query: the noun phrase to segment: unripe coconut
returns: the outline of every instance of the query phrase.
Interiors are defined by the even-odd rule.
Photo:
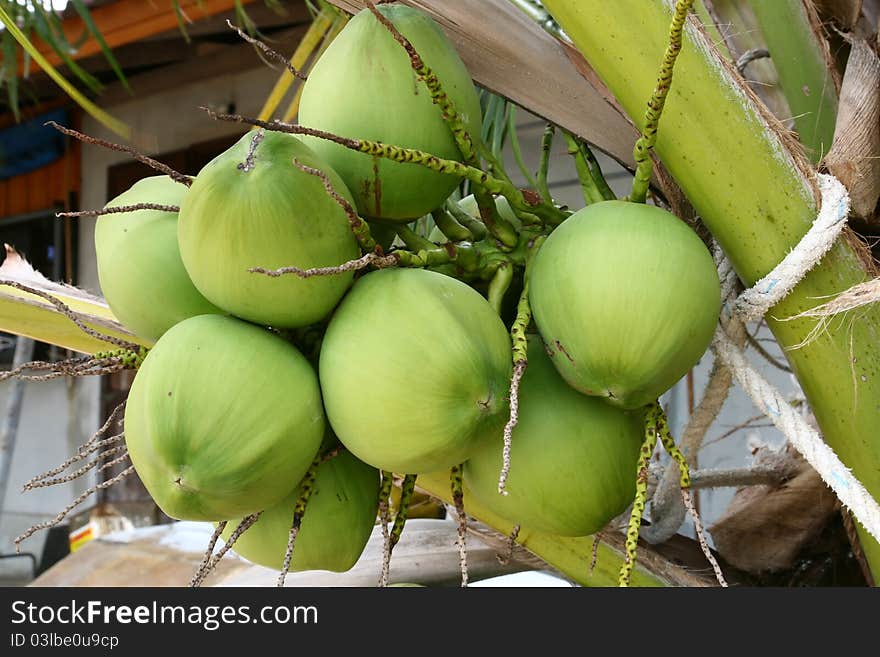
[[[406,51],[370,11],[365,9],[353,17],[317,62],[303,88],[299,117],[302,125],[351,138],[381,141],[393,145],[421,150],[446,159],[461,160],[462,156],[438,106],[434,104],[424,83],[417,78]],[[431,171],[421,165],[398,163],[354,151],[325,140],[308,139],[307,143],[338,172],[356,198],[358,211],[365,216],[389,220],[412,221],[442,204],[460,181],[457,177]],[[476,90],[465,66],[439,26],[425,12],[400,4],[385,4],[377,7],[413,45],[424,61],[435,73],[471,135],[481,134],[481,110]]]
[[[650,403],[677,382],[699,360],[711,341],[720,311],[720,285],[712,257],[700,238],[682,221],[662,208],[629,202],[607,201],[590,205],[574,214],[553,232],[536,255],[530,281],[530,296],[535,320],[557,370],[569,384],[585,394],[605,397],[609,402],[629,409]]]
[[[177,239],[177,213],[154,210],[138,210],[99,216],[95,226],[95,246],[99,280],[103,294],[115,316],[128,328],[143,339],[156,340],[172,326],[186,318],[198,315],[223,312],[200,294],[191,281],[181,260]],[[142,179],[107,204],[107,208],[149,203],[179,207],[187,191],[186,187],[167,176],[156,176]]]
[[[368,541],[376,521],[380,483],[379,472],[344,450],[318,466],[314,483],[297,536],[290,566],[290,571],[323,570],[338,572],[347,571],[356,563]],[[294,506],[302,490],[300,486],[279,503],[265,510],[256,522],[237,539],[233,547],[235,552],[252,562],[277,570],[282,569],[292,522]],[[221,536],[227,540],[241,519],[230,520]]]
[[[507,392],[511,366],[511,343],[502,321],[479,293],[456,279],[425,270],[385,269],[367,275],[357,282],[331,319],[321,348],[319,374],[328,420],[342,443],[360,459],[380,469],[401,473],[420,473],[449,468],[464,461],[484,437],[500,431],[507,416]]]
[[[289,494],[305,474],[321,443],[325,425],[317,377],[311,366],[295,347],[265,329],[227,316],[204,315],[185,320],[166,332],[147,356],[134,378],[125,411],[126,442],[133,465],[156,504],[169,516],[176,519],[218,521],[267,509]]]
[[[201,170],[182,203],[179,215],[178,238],[183,262],[196,287],[213,303],[234,315],[260,324],[287,328],[300,327],[320,321],[332,310],[354,279],[351,272],[303,279],[293,274],[274,277],[248,271],[254,267],[274,269],[292,265],[303,269],[338,265],[358,257],[359,250],[344,210],[328,195],[319,178],[295,167],[294,160],[325,172],[336,191],[351,202],[351,198],[342,180],[295,137],[280,132],[250,132]]]
[[[465,464],[464,478],[469,490],[482,504],[505,519],[533,530],[564,536],[584,536],[596,532],[627,508],[634,498],[638,455],[643,435],[643,417],[640,411],[626,411],[575,391],[558,374],[544,351],[539,337],[529,339],[528,364],[519,389],[518,422],[512,434],[510,469],[505,488],[507,495],[500,495],[497,489],[502,463],[503,438],[500,434],[482,444]]]

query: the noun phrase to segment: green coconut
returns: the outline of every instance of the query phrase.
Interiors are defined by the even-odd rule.
[[[178,239],[183,262],[195,286],[210,301],[233,315],[261,324],[285,328],[306,326],[322,320],[334,307],[354,280],[351,272],[304,279],[292,274],[272,277],[248,271],[255,266],[272,270],[292,265],[303,269],[338,265],[358,257],[359,250],[344,210],[327,194],[320,179],[295,167],[294,160],[324,172],[338,193],[353,202],[342,180],[297,138],[283,133],[254,131],[247,134],[202,169],[182,202],[178,224]]]
[[[303,87],[299,118],[302,125],[347,137],[373,140],[424,151],[446,159],[461,160],[462,156],[438,106],[433,103],[426,87],[412,70],[410,59],[403,48],[369,10],[363,10],[351,20],[319,59]],[[408,222],[426,214],[443,203],[460,181],[457,177],[431,171],[419,165],[398,163],[354,151],[328,141],[314,138],[306,142],[339,173],[355,197],[358,210],[363,216]],[[387,4],[377,7],[413,45],[426,63],[436,74],[471,135],[481,134],[481,114],[479,100],[472,80],[454,48],[438,25],[425,12],[400,4]]]
[[[505,488],[507,495],[499,494],[497,488],[502,465],[503,438],[500,434],[482,444],[465,464],[464,478],[470,492],[486,507],[503,518],[530,529],[563,536],[585,536],[596,532],[625,510],[634,498],[638,455],[643,436],[643,417],[641,411],[627,411],[575,391],[559,375],[545,352],[539,337],[529,339],[528,364],[519,389],[518,422],[512,434],[510,469]]]
[[[697,363],[712,339],[720,308],[720,286],[713,259],[700,238],[680,219],[658,207],[619,201],[608,201],[590,205],[574,214],[552,233],[536,256],[530,282],[530,295],[535,321],[557,370],[569,384],[585,394],[600,396],[626,409],[648,404],[672,386]]]
[[[347,452],[343,451],[318,466],[315,481],[297,537],[290,565],[290,571],[321,570],[340,572],[348,571],[357,561],[366,545],[376,521],[380,481],[379,472]],[[277,570],[282,570],[292,521],[294,506],[301,492],[300,486],[279,503],[265,510],[256,522],[236,540],[233,548],[238,554],[252,562]],[[222,537],[227,540],[242,519],[228,521]]]
[[[328,419],[341,442],[357,457],[379,469],[402,473],[419,473],[440,470],[463,462],[483,438],[501,431],[507,415],[507,393],[511,368],[511,345],[505,326],[482,296],[464,283],[438,273],[423,270],[387,269],[368,274],[357,282],[331,319],[320,352],[319,376]]]
[[[139,210],[99,216],[95,226],[95,245],[98,275],[103,294],[115,316],[128,328],[140,337],[155,341],[172,326],[186,318],[198,315],[223,312],[200,294],[191,281],[181,260],[177,239],[177,213],[154,210]],[[156,176],[139,180],[128,190],[110,201],[106,207],[121,207],[147,203],[179,207],[187,191],[186,187],[166,176]]]
[[[267,509],[289,494],[305,474],[321,443],[325,425],[317,377],[312,367],[295,347],[263,328],[227,316],[203,315],[180,322],[164,334],[149,353],[135,376],[125,410],[126,443],[133,465],[156,504],[170,517],[183,520],[218,521]]]

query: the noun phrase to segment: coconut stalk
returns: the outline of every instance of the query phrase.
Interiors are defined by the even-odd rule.
[[[616,587],[620,568],[623,563],[625,549],[623,535],[611,530],[599,537],[596,563],[591,573],[590,567],[594,536],[578,537],[560,537],[531,530],[521,526],[516,534],[516,542],[581,585],[588,587]],[[651,551],[650,546],[640,546],[639,557],[632,575],[631,586],[647,587],[668,586],[712,586],[711,581],[671,562]],[[467,515],[491,527],[502,535],[510,536],[514,530],[515,524],[501,518],[484,507],[464,485],[464,503]],[[453,502],[449,484],[449,472],[419,474],[416,483],[418,488],[449,504]]]
[[[798,242],[818,214],[813,169],[802,153],[714,48],[697,21],[690,19],[661,124],[656,152],[730,258],[739,277],[748,287],[772,269]],[[825,439],[875,498],[880,497],[880,392],[880,306],[865,308],[856,321],[848,315],[805,343],[816,321],[782,321],[817,305],[817,300],[871,279],[872,267],[862,244],[848,232],[788,296],[767,314],[768,325],[782,346],[814,412]],[[615,2],[545,0],[545,4],[636,123],[642,125],[646,102],[656,82],[658,66],[666,47],[671,14],[670,3],[619,0]],[[875,578],[880,571],[880,545],[860,528],[860,535]]]
[[[52,282],[33,269],[30,264],[7,244],[5,260],[0,268],[0,327],[4,331],[46,342],[74,351],[91,354],[107,349],[107,343],[85,333],[46,299],[3,283],[7,281],[20,284],[47,294],[62,302],[74,312],[91,328],[121,339],[146,346],[152,346],[149,342],[135,336],[119,324],[106,302],[77,288]]]
[[[790,107],[796,131],[812,162],[817,164],[829,150],[833,141],[840,85],[840,77],[835,65],[816,10],[811,0],[752,0],[751,4],[779,77],[780,85]]]
[[[778,73],[771,60],[751,5],[741,0],[702,0],[716,19],[723,35],[727,50],[731,53],[741,75],[749,82],[752,89],[761,99],[776,117],[784,122],[793,116],[779,84]],[[766,57],[758,55],[763,55],[762,50],[768,52]]]
[[[693,10],[699,18],[713,42],[724,52],[725,56],[736,57],[735,53],[731,48],[719,24],[718,17],[715,13],[715,9],[710,0],[696,0],[693,6]]]

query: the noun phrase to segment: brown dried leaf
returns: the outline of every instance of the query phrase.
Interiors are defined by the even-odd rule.
[[[747,487],[739,490],[723,516],[710,529],[716,548],[726,561],[745,572],[756,573],[783,570],[791,567],[803,546],[820,532],[837,509],[837,498],[815,471],[794,450],[788,450],[786,456],[794,460],[798,467],[798,474],[780,487],[760,486]]]
[[[870,220],[880,196],[880,59],[871,47],[863,39],[854,39],[843,82],[833,145],[822,164],[843,183],[850,193],[853,215]]]
[[[843,29],[850,30],[855,26],[861,14],[862,4],[862,0],[812,0],[823,19],[830,20]]]

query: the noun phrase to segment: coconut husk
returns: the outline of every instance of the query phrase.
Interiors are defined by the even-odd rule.
[[[796,475],[780,486],[752,486],[739,489],[724,514],[710,529],[717,550],[726,561],[744,571],[756,574],[791,569],[805,545],[819,534],[837,512],[838,499],[811,467],[792,448],[788,447],[779,454],[767,449],[765,458],[783,458],[795,468]],[[763,459],[759,453],[758,462]]]
[[[823,163],[824,167],[844,184],[850,195],[853,215],[868,220],[872,218],[880,196],[880,59],[872,47],[863,39],[851,39],[851,50],[842,86],[833,145]]]

